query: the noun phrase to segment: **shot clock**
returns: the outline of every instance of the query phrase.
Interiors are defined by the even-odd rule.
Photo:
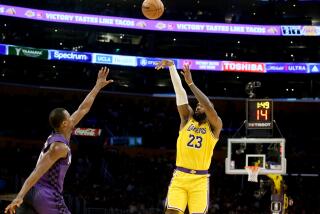
[[[273,101],[270,99],[247,99],[246,106],[246,114],[247,112],[246,121],[246,125],[247,129],[272,129],[273,127]]]

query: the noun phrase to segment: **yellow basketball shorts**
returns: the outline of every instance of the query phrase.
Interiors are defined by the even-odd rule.
[[[191,174],[175,170],[173,174],[173,177],[169,186],[166,202],[166,209],[170,209],[177,210],[184,213],[184,212],[188,204],[189,214],[200,214],[207,213],[209,204],[209,175],[203,175]]]

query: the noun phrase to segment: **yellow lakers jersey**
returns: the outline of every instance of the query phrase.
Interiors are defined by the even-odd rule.
[[[200,124],[195,120],[191,118],[184,127],[180,130],[179,135],[177,142],[177,151],[176,166],[184,167],[189,169],[200,170],[206,170],[210,167],[213,150],[218,140],[213,134],[210,126],[209,122],[207,122]]]
[[[282,176],[278,174],[267,174],[268,177],[273,180],[274,186],[275,189],[277,193],[280,193],[281,192],[281,188]]]

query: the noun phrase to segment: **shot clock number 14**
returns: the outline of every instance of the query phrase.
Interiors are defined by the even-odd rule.
[[[247,108],[246,110],[247,116],[247,124],[246,122],[247,129],[272,129],[273,127],[273,104],[272,100],[268,99],[248,99],[246,104]]]

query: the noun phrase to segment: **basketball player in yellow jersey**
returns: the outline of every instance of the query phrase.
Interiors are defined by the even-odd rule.
[[[222,121],[215,110],[213,105],[205,94],[199,90],[192,80],[192,76],[188,65],[185,65],[181,73],[189,87],[198,101],[198,104],[194,112],[188,103],[187,95],[182,85],[181,80],[174,64],[172,60],[163,60],[157,64],[156,69],[169,67],[170,74],[176,95],[176,102],[181,121],[179,135],[177,142],[177,151],[176,168],[173,174],[173,177],[169,186],[166,204],[166,214],[177,214],[184,213],[187,206],[190,214],[196,214],[207,213],[209,204],[209,177],[208,170],[210,166],[213,150],[219,138],[219,135],[222,128]]]
[[[272,181],[272,190],[271,201],[274,202],[280,202],[281,204],[281,214],[287,213],[288,203],[289,199],[285,192],[286,190],[286,186],[284,183],[282,175],[278,174],[267,174],[266,176],[270,178]]]
[[[273,186],[272,190],[272,194],[282,194],[283,190],[282,189],[283,182],[282,177],[280,174],[267,174],[267,178],[268,176],[272,181],[273,182],[272,186]]]

